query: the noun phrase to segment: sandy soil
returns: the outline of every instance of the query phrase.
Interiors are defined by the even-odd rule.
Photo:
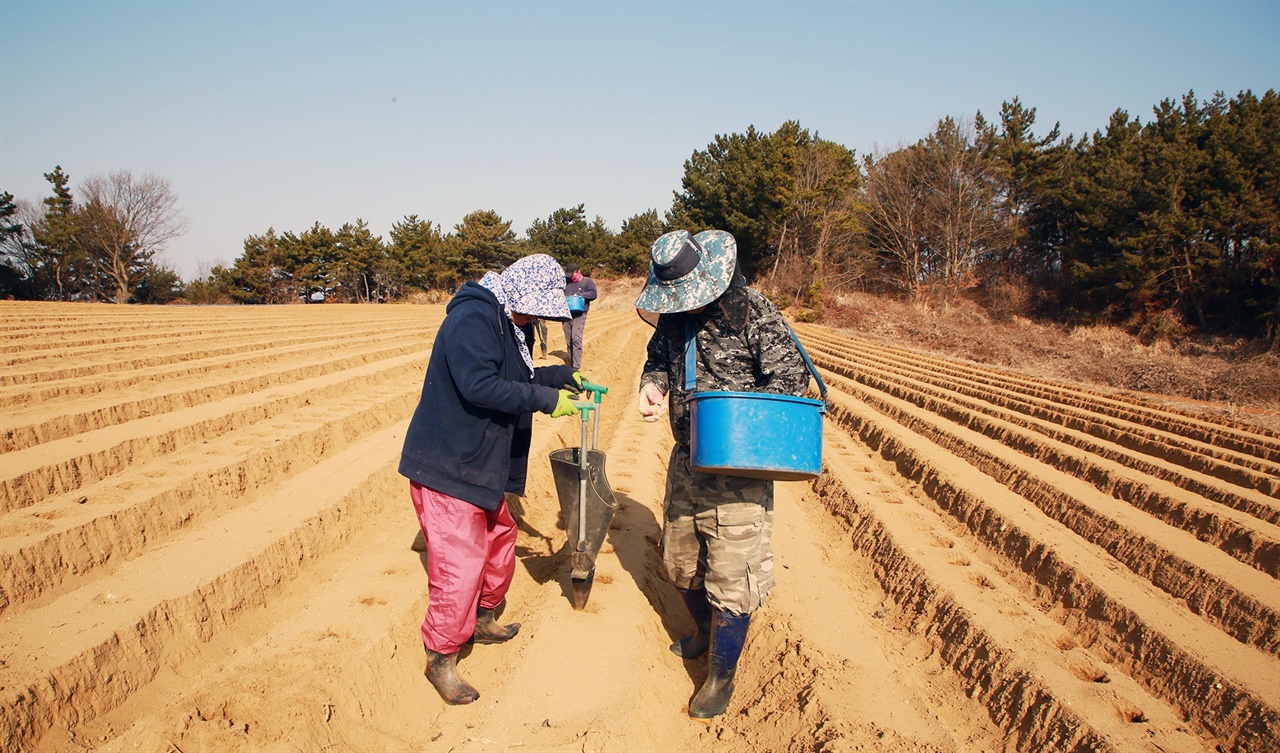
[[[459,666],[482,694],[472,707],[446,708],[425,680],[418,627],[426,606],[426,579],[406,483],[394,469],[443,306],[138,307],[0,303],[0,564],[0,722],[10,751],[887,751],[1277,751],[1280,743],[1280,439],[1273,434],[1101,392],[942,359],[808,325],[796,326],[831,390],[820,479],[778,484],[776,551],[779,585],[753,623],[730,712],[707,725],[688,720],[685,706],[706,672],[704,661],[681,661],[666,646],[692,626],[676,593],[661,575],[657,545],[669,429],[640,421],[633,400],[649,328],[626,310],[594,311],[587,328],[585,372],[611,389],[602,412],[600,448],[620,503],[586,610],[571,609],[564,533],[546,454],[579,444],[577,421],[537,416],[528,495],[519,501],[519,565],[503,618],[524,624],[514,642],[466,650]],[[553,362],[562,339],[552,326]]]

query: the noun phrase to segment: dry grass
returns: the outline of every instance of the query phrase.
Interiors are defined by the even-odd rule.
[[[452,293],[439,289],[434,289],[426,291],[417,290],[402,298],[400,302],[417,305],[436,305],[448,303],[452,297]]]
[[[931,304],[915,304],[872,294],[841,295],[829,302],[822,324],[857,335],[983,364],[1009,369],[1031,376],[1103,390],[1139,393],[1148,400],[1280,431],[1280,357],[1251,353],[1252,343],[1221,339],[1181,337],[1175,341],[1159,340],[1149,345],[1122,329],[1106,326],[1069,328],[1038,323],[1017,316],[994,313],[962,298]]]
[[[619,279],[595,279],[598,290],[598,298],[592,305],[592,310],[603,310],[612,311],[625,310],[634,311],[634,304],[644,285],[644,279],[638,278],[623,278]]]
[[[829,297],[821,324],[854,335],[1097,390],[1136,393],[1147,400],[1280,432],[1280,357],[1250,353],[1251,343],[1223,339],[1195,338],[1182,335],[1148,344],[1123,329],[1105,326],[1068,328],[1034,322],[1006,310],[1023,308],[1006,296],[999,298],[1012,306],[984,308],[962,297],[934,303],[911,303],[886,296],[858,293]],[[596,280],[601,295],[593,307],[603,310],[630,310],[644,283],[640,279]],[[799,311],[787,310],[792,319]]]

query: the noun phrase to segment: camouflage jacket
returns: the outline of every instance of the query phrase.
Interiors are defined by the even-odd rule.
[[[655,384],[668,396],[670,422],[675,440],[686,447],[690,441],[688,394],[684,388],[686,322],[691,320],[696,330],[696,391],[743,391],[804,395],[809,384],[809,373],[778,308],[755,290],[747,289],[750,311],[746,326],[739,332],[731,331],[727,318],[718,305],[712,304],[699,314],[665,314],[660,316],[654,333],[647,346],[647,357],[640,385]]]

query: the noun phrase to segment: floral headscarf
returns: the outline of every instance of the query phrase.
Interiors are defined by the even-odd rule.
[[[492,292],[503,306],[508,318],[515,313],[556,320],[565,320],[570,318],[564,295],[565,279],[563,269],[551,256],[544,254],[532,254],[518,260],[499,273],[487,272],[478,283]],[[529,348],[519,327],[515,327],[522,356],[532,375],[534,367]]]

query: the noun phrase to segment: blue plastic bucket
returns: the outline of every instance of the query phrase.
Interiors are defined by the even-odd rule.
[[[820,474],[822,462],[822,418],[826,406],[822,400],[786,395],[750,392],[708,391],[695,393],[689,396],[691,415],[691,466],[698,471],[776,480],[798,480],[814,478]]]
[[[566,296],[566,305],[571,313],[577,313],[585,311],[585,299],[581,296]]]

